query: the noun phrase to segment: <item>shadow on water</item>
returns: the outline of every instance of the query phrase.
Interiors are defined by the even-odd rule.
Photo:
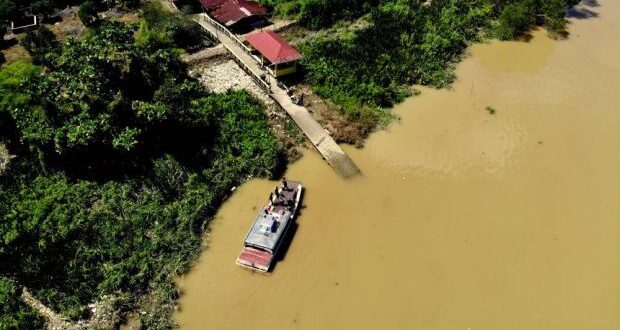
[[[531,33],[524,33],[516,38],[516,42],[517,41],[528,43],[533,39],[533,34]]]
[[[274,272],[280,262],[284,260],[289,249],[293,239],[297,231],[298,231],[299,225],[297,222],[293,222],[288,230],[287,235],[283,239],[282,244],[277,253],[273,264],[269,272],[270,273]]]
[[[567,17],[577,19],[588,19],[595,18],[599,17],[599,13],[589,8],[595,8],[600,7],[600,3],[596,0],[582,0],[578,5],[571,7],[568,11]]]
[[[271,276],[275,271],[279,263],[284,260],[287,253],[289,249],[293,239],[297,232],[300,225],[296,222],[292,222],[288,231],[288,232],[283,239],[282,244],[275,255],[274,260],[270,268],[267,272],[261,272],[256,270],[245,268],[253,274],[264,276]]]
[[[583,5],[590,7],[600,7],[600,4],[598,0],[582,0],[581,3]]]
[[[302,214],[302,210],[306,207],[303,203],[306,193],[305,187],[302,191],[301,200],[301,204],[297,213],[293,220],[287,233],[284,237],[280,247],[277,252],[274,258],[274,262],[269,272],[269,273],[273,272],[276,268],[279,262],[284,260],[292,242],[293,238],[294,238],[299,227],[297,220]]]

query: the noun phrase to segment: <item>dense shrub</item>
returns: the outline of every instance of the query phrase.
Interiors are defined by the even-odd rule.
[[[92,26],[98,19],[98,6],[93,1],[89,0],[83,3],[79,6],[78,13],[79,18],[85,26]]]
[[[49,65],[56,59],[60,52],[61,47],[53,32],[49,30],[46,26],[40,24],[36,29],[28,31],[25,36],[20,42],[25,49],[30,53],[34,64],[38,64]]]
[[[246,92],[231,92],[221,95],[209,95],[197,81],[189,77],[177,50],[170,48],[155,48],[134,42],[134,30],[120,23],[103,22],[79,38],[68,42],[56,59],[44,70],[30,64],[16,62],[0,70],[0,117],[10,121],[0,132],[0,141],[6,141],[17,157],[12,160],[9,172],[0,174],[0,285],[0,328],[40,328],[40,320],[15,297],[24,285],[46,305],[73,319],[88,318],[87,305],[108,294],[122,297],[124,307],[131,309],[141,302],[148,301],[142,324],[158,328],[173,327],[171,315],[178,292],[173,281],[200,252],[201,236],[207,223],[233,187],[249,176],[273,176],[282,164],[276,140],[269,131],[261,105]]]
[[[30,308],[20,301],[19,295],[20,297],[21,290],[15,281],[3,276],[0,276],[0,329],[19,329],[26,325],[30,325],[31,328],[42,328],[43,324],[42,319],[38,316]]]
[[[12,15],[15,11],[15,6],[13,2],[8,0],[0,0],[0,29],[1,31],[5,31],[6,27],[9,25],[9,21],[12,19]]]
[[[162,45],[171,44],[189,51],[195,51],[206,46],[210,46],[213,42],[210,37],[199,24],[181,13],[172,13],[165,10],[160,3],[154,2],[146,3],[142,8],[142,12],[143,22],[140,31],[142,43],[149,44]]]
[[[303,0],[299,10],[299,20],[301,24],[312,29],[317,29],[331,26],[337,21],[343,19],[350,19],[358,17],[376,5],[378,1],[358,0]]]
[[[536,22],[535,9],[535,1],[524,1],[522,2],[517,2],[509,4],[505,6],[499,17],[498,35],[503,39],[511,39],[516,37],[529,29]]]

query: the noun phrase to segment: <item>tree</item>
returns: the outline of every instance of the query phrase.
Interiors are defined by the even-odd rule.
[[[544,21],[544,25],[552,32],[559,32],[565,29],[566,22],[565,17],[567,13],[566,10],[566,0],[546,0],[541,2],[541,13],[543,16]]]
[[[142,8],[142,12],[143,22],[140,31],[140,37],[143,43],[152,47],[159,47],[169,45],[173,45],[191,52],[212,44],[210,37],[198,23],[179,13],[171,13],[163,8],[161,4],[157,2],[148,2]]]
[[[53,32],[49,30],[46,26],[40,24],[36,29],[28,31],[24,39],[20,41],[21,45],[31,54],[34,64],[42,64],[48,66],[52,64],[54,60],[58,57],[61,51],[61,46]]]
[[[501,39],[510,39],[514,38],[528,30],[536,21],[536,14],[534,1],[523,1],[509,4],[504,8],[499,18],[498,33]]]
[[[14,17],[12,17],[15,11],[15,4],[10,0],[0,0],[0,31],[4,32],[6,28],[8,26],[8,22]]]
[[[92,0],[87,0],[80,5],[78,11],[78,15],[80,19],[85,26],[91,26],[97,22],[98,18],[98,6]]]
[[[31,309],[22,302],[20,298],[20,290],[18,285],[14,280],[0,275],[0,329],[20,329],[25,326],[29,326],[33,328],[39,328],[43,326],[43,320]]]

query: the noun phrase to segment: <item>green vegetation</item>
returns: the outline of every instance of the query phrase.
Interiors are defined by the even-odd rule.
[[[523,0],[521,1],[505,1],[502,4],[496,31],[498,36],[503,39],[513,39],[526,32],[534,25],[543,25],[550,31],[555,33],[563,31],[565,26],[566,6],[578,4],[579,0]]]
[[[215,43],[199,24],[189,18],[185,15],[178,13],[172,13],[164,9],[160,3],[156,2],[148,2],[142,8],[142,13],[143,21],[140,30],[139,40],[148,43],[156,43],[162,46],[171,45],[176,45],[179,47],[191,52],[206,47],[211,46]]]
[[[0,144],[6,145],[6,154],[15,155],[0,176],[0,290],[0,329],[27,329],[40,327],[42,320],[17,298],[23,285],[46,305],[73,319],[87,318],[90,312],[87,305],[109,294],[117,298],[116,307],[125,311],[140,308],[142,325],[146,328],[172,328],[173,300],[179,295],[172,279],[187,269],[200,250],[202,234],[208,222],[233,186],[252,176],[274,176],[284,164],[276,140],[269,132],[261,104],[244,92],[230,92],[222,95],[208,94],[197,81],[189,77],[185,65],[179,60],[178,44],[163,45],[150,39],[134,40],[135,30],[120,23],[102,21],[78,39],[71,39],[48,61],[41,62],[44,67],[21,62],[10,64],[0,70]]]
[[[328,27],[339,21],[354,19],[363,15],[379,3],[379,0],[259,0],[260,3],[270,9],[275,16],[297,18],[303,26],[315,30]]]
[[[42,328],[43,324],[42,319],[31,310],[26,308],[26,305],[22,304],[19,298],[21,290],[17,283],[13,280],[3,276],[0,276],[0,329],[19,329],[27,325],[30,328]]]
[[[488,111],[490,115],[495,115],[496,113],[496,108],[492,106],[487,106],[485,109]]]
[[[78,15],[80,19],[85,26],[91,26],[98,21],[98,13],[99,9],[96,3],[90,0],[89,0],[82,3],[79,7],[78,11]]]
[[[54,34],[45,26],[42,25],[33,30],[29,30],[20,42],[23,46],[30,54],[34,64],[38,64],[49,65],[59,55],[61,47]]]

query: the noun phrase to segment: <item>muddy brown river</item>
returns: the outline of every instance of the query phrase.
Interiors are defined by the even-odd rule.
[[[422,94],[397,106],[395,111],[402,119],[372,136],[363,149],[346,148],[364,175],[345,182],[311,149],[286,172],[287,177],[303,180],[307,190],[292,243],[272,273],[262,276],[234,265],[247,230],[275,183],[257,179],[240,186],[221,209],[206,239],[208,246],[191,272],[179,280],[183,293],[176,319],[183,329],[327,329],[596,330],[620,330],[620,0],[587,1],[591,18],[571,19],[569,39],[553,42],[544,31],[535,31],[530,42],[493,42],[472,47],[470,56],[457,67],[458,80],[450,90],[422,89]],[[485,107],[495,107],[494,116]]]

